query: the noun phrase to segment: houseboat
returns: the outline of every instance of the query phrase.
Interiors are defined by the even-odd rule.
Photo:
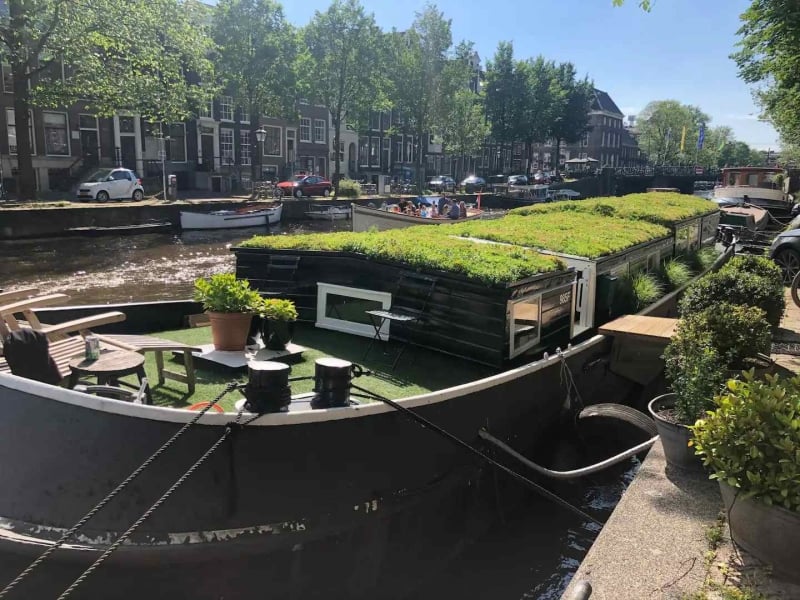
[[[760,167],[723,168],[721,178],[721,184],[715,187],[713,195],[714,199],[736,199],[748,204],[765,209],[777,217],[784,217],[790,215],[795,202],[793,196],[788,193],[789,189],[785,171],[780,168]]]

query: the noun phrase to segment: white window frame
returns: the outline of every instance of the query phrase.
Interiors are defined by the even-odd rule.
[[[250,122],[250,115],[248,111],[249,109],[245,108],[244,106],[240,106],[240,122],[243,123],[249,124]]]
[[[250,142],[250,132],[246,129],[239,129],[239,143],[240,165],[245,166],[250,166],[252,163],[252,150]]]
[[[314,119],[314,129],[313,133],[314,139],[314,143],[321,144],[326,144],[326,137],[325,132],[327,128],[326,123],[324,119]],[[318,137],[318,133],[320,134]]]
[[[6,107],[6,128],[7,138],[9,141],[9,154],[15,156],[18,154],[16,151],[12,152],[11,149],[9,128],[13,126],[15,130],[15,140],[18,135],[17,128],[15,122],[14,111],[14,107]],[[34,156],[37,154],[36,150],[35,127],[32,111],[28,110],[29,122],[29,132],[31,148],[31,155]]]
[[[71,147],[69,119],[68,113],[56,111],[42,111],[42,121],[45,146],[44,145],[46,156],[61,157],[67,157],[71,156]],[[64,116],[64,121],[66,136],[66,141],[67,151],[63,154],[52,154],[48,153],[47,148],[48,146],[46,136],[47,138],[47,125],[45,122],[45,114],[55,114]]]
[[[263,156],[274,157],[283,157],[283,130],[280,126],[267,125],[263,125],[263,128],[268,131],[272,129],[278,129],[278,154],[271,154],[267,153],[267,149],[266,138],[264,143],[261,145],[263,146],[262,150]]]
[[[311,118],[300,118],[299,137],[299,141],[306,143],[311,143],[312,139],[311,137],[312,133]]]
[[[214,112],[213,107],[213,100],[208,102],[206,106],[202,108],[198,111],[198,118],[203,119],[213,119]]]
[[[315,326],[321,328],[353,334],[371,338],[375,336],[375,329],[369,323],[358,323],[326,316],[327,300],[327,295],[332,294],[380,302],[384,310],[388,310],[391,306],[391,293],[318,282],[317,287],[317,315]],[[389,339],[389,322],[385,321],[379,331],[380,339],[385,341]]]
[[[539,292],[508,302],[507,316],[509,333],[509,358],[513,358],[521,354],[540,343],[542,325],[541,321],[542,299],[542,293]],[[515,347],[514,340],[515,335],[514,326],[514,306],[518,304],[531,302],[536,300],[538,313],[536,338],[520,347]]]
[[[220,96],[219,100],[220,112],[220,121],[233,122],[234,118],[234,104],[232,96]]]
[[[2,70],[0,77],[2,80],[1,84],[3,93],[8,94],[13,94],[13,77],[11,80],[11,89],[7,89],[5,84],[6,82],[6,72],[11,76],[11,67],[9,63],[4,60],[0,62],[0,67]]]
[[[235,160],[234,131],[232,128],[220,128],[219,133],[219,138],[220,160],[222,165],[230,165],[234,164]],[[228,136],[230,137],[230,141],[225,141]]]

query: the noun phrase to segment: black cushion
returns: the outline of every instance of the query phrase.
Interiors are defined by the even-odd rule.
[[[18,331],[13,331],[3,339],[3,352],[12,374],[42,382],[57,385],[62,378],[55,362],[49,354],[49,343],[46,335],[41,332],[26,328]]]

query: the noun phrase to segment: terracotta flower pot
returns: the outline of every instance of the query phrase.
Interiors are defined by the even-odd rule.
[[[213,343],[216,350],[221,351],[244,351],[252,317],[251,313],[226,313],[208,312],[211,325]]]
[[[695,455],[694,448],[687,445],[691,438],[691,431],[685,425],[674,423],[661,416],[661,411],[673,408],[675,403],[675,394],[670,393],[656,397],[648,405],[648,409],[655,421],[666,459],[669,465],[682,469],[701,470],[703,467],[701,458]]]

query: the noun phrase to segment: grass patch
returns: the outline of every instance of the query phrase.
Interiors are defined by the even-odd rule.
[[[643,272],[639,272],[631,277],[631,287],[637,311],[641,310],[653,303],[663,296],[664,292],[663,286],[653,274]]]
[[[452,226],[443,225],[437,227],[423,226],[380,232],[351,233],[347,232],[288,236],[257,236],[241,243],[239,247],[291,250],[343,251],[361,254],[372,259],[395,261],[420,270],[447,271],[489,284],[507,284],[542,273],[560,271],[565,268],[562,261],[524,248],[495,245],[478,244],[432,231]]]
[[[687,284],[693,278],[693,273],[689,265],[678,259],[672,258],[663,263],[662,270],[662,275],[671,290],[677,289]]]
[[[527,216],[509,216],[496,220],[461,222],[438,233],[455,234],[590,258],[596,258],[616,253],[642,243],[669,236],[669,231],[664,227],[646,222],[604,217],[596,214],[555,212],[534,214]]]
[[[524,215],[560,212],[592,213],[612,217],[639,220],[670,227],[683,220],[718,211],[718,207],[714,202],[694,196],[675,193],[649,192],[651,193],[632,194],[621,197],[605,197],[569,202],[557,202],[513,209],[511,214]]]
[[[368,339],[362,337],[333,332],[298,323],[293,341],[308,348],[299,362],[292,364],[291,377],[313,376],[315,359],[331,356],[360,364],[374,373],[354,380],[356,384],[378,394],[395,399],[421,394],[473,381],[497,373],[495,369],[412,346],[407,348],[395,371],[390,370],[389,357],[382,356],[384,348],[392,352],[398,347],[392,342],[376,344],[366,361],[362,359]],[[218,395],[229,381],[246,381],[246,373],[214,368],[196,367],[197,386],[194,395],[188,396],[185,384],[167,380],[163,386],[158,386],[154,353],[146,353],[145,369],[148,379],[152,384],[153,405],[184,408],[198,402],[209,401]],[[203,345],[211,342],[211,331],[209,327],[160,332],[156,336],[193,345]],[[292,382],[292,393],[297,394],[312,391],[314,380]],[[222,400],[221,405],[226,411],[234,411],[234,402],[242,397],[239,392],[232,392]],[[165,367],[181,371],[182,359],[170,360],[165,355]],[[133,377],[124,379],[133,382],[137,380]]]

